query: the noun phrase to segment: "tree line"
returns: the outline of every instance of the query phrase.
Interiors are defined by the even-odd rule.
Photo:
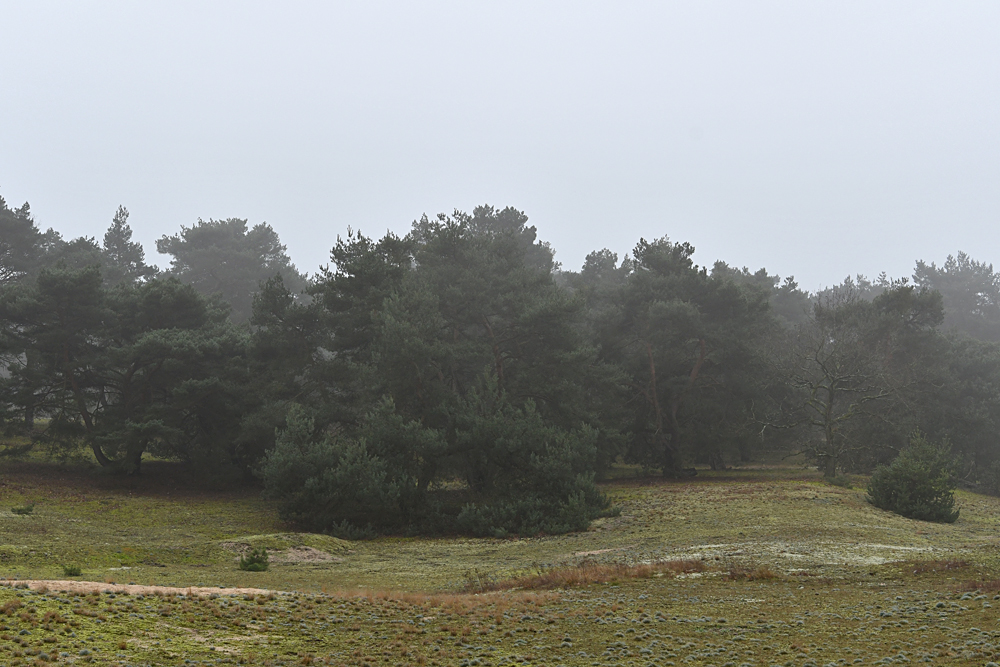
[[[829,476],[868,471],[895,458],[914,434],[949,447],[963,480],[994,489],[1000,468],[1000,341],[1000,279],[991,266],[960,253],[940,266],[919,261],[910,280],[850,278],[817,294],[805,293],[792,279],[717,262],[712,267],[696,266],[690,243],[641,239],[622,261],[608,249],[592,252],[578,272],[563,269],[521,211],[488,207],[415,221],[408,235],[371,238],[351,229],[332,246],[330,264],[309,278],[298,271],[271,226],[234,219],[201,221],[157,242],[157,249],[173,258],[165,271],[146,264],[141,245],[132,241],[127,211],[120,207],[101,243],[38,229],[27,205],[14,209],[0,199],[0,416],[5,430],[57,451],[88,447],[99,465],[137,475],[145,455],[181,460],[215,476],[259,480],[287,518],[309,529],[354,536],[375,532],[462,532],[478,535],[554,533],[582,528],[610,508],[595,482],[618,460],[670,477],[689,475],[695,463],[718,468],[770,452],[804,453]]]

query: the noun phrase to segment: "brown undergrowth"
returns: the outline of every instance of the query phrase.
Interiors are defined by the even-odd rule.
[[[984,592],[995,593],[1000,592],[1000,578],[991,578],[987,579],[975,579],[964,582],[956,589],[961,592],[974,592],[979,591]]]
[[[650,578],[655,576],[687,574],[702,572],[709,568],[704,561],[692,559],[683,559],[660,562],[629,565],[618,563],[601,563],[585,562],[575,566],[547,568],[533,573],[502,579],[494,579],[476,571],[469,573],[466,577],[465,591],[475,593],[515,589],[526,590],[553,589],[577,587],[597,583],[614,583],[626,580]]]
[[[934,560],[904,561],[901,565],[904,571],[911,572],[915,575],[953,571],[966,568],[970,565],[968,561],[960,559],[938,559]]]
[[[771,580],[779,578],[778,573],[768,566],[751,562],[730,563],[724,578],[733,581],[754,581]]]

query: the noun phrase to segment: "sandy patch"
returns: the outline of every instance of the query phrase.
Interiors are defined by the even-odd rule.
[[[325,563],[336,563],[343,562],[343,558],[337,557],[326,551],[305,545],[295,545],[287,548],[267,548],[268,559],[271,564]],[[250,553],[252,546],[245,542],[222,542],[219,546],[242,557]]]
[[[897,561],[920,554],[943,553],[953,550],[936,547],[920,547],[873,543],[842,543],[829,541],[817,542],[743,542],[702,544],[662,554],[653,560],[691,559],[714,560],[750,558],[779,565],[787,564],[783,569],[789,571],[806,569],[811,566],[874,566]]]
[[[268,550],[269,562],[276,563],[312,563],[335,562],[343,562],[343,559],[332,555],[325,551],[307,546],[297,546],[284,550]]]
[[[0,581],[0,585],[11,587],[20,586],[26,586],[32,590],[39,591],[47,590],[61,592],[85,594],[95,592],[107,593],[107,592],[149,595],[161,594],[170,595],[182,595],[205,597],[212,595],[268,595],[276,592],[267,589],[253,588],[183,587],[155,586],[128,584],[114,584],[98,582],[67,580],[19,580],[15,581]]]
[[[636,547],[637,545],[633,544],[621,547],[600,549],[596,550],[575,552],[572,556],[576,557],[583,557],[603,554],[628,550]]]

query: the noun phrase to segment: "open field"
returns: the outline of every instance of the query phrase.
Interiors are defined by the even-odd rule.
[[[899,662],[983,665],[1000,658],[1000,560],[998,556],[1000,499],[959,492],[960,520],[952,525],[927,524],[897,517],[866,505],[863,491],[826,485],[811,470],[731,470],[679,482],[620,480],[604,487],[622,512],[579,534],[514,540],[387,538],[358,543],[294,533],[253,493],[201,493],[172,480],[169,467],[152,473],[142,484],[52,466],[13,463],[0,478],[0,608],[0,665],[63,662],[99,664],[414,664],[447,665],[560,664],[681,665],[814,667]],[[82,580],[98,582],[95,592],[24,589],[26,579],[65,579],[63,565],[79,565]],[[273,563],[268,573],[241,572],[236,566],[237,554],[250,546],[269,548]],[[582,580],[583,584],[559,589],[503,590],[513,576],[521,587]],[[108,583],[177,586],[183,591],[124,590]],[[680,561],[701,563],[698,568],[626,567]],[[235,594],[235,585],[263,590]],[[10,512],[35,503],[29,514]]]

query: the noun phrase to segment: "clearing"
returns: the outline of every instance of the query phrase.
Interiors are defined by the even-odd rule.
[[[290,531],[254,492],[199,491],[180,482],[172,467],[153,468],[142,484],[52,465],[20,463],[7,466],[0,482],[0,647],[0,664],[332,664],[499,665],[514,664],[825,667],[913,662],[983,665],[1000,659],[1000,563],[997,559],[999,499],[959,491],[960,520],[950,525],[911,521],[868,506],[862,490],[827,485],[814,472],[797,469],[734,470],[673,482],[651,479],[617,480],[604,486],[622,513],[596,522],[586,533],[503,540],[456,538],[383,538],[359,543]],[[599,573],[592,583],[561,590],[500,590],[505,579],[573,567]],[[641,579],[614,575],[608,564],[634,565],[697,560],[700,572],[645,569]],[[235,566],[239,554],[263,546],[273,562],[267,573],[242,572]],[[80,578],[63,574],[69,564],[83,569]],[[35,504],[28,514],[10,511]]]

